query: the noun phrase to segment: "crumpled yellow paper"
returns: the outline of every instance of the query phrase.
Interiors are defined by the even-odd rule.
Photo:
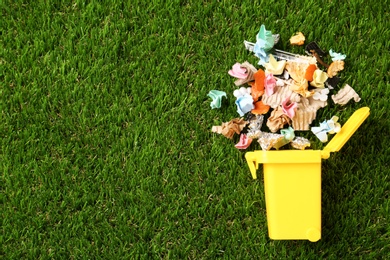
[[[268,74],[279,75],[283,73],[286,64],[286,60],[276,61],[276,60],[272,54],[270,54],[269,57],[269,62],[264,64],[265,69],[266,68],[265,72]]]
[[[224,135],[226,137],[230,139],[232,139],[234,134],[240,134],[243,129],[244,129],[248,122],[246,121],[242,118],[234,118],[228,122],[224,122],[221,126],[213,126],[212,128],[212,132],[213,132]]]
[[[309,97],[315,94],[314,93],[314,92],[308,90],[308,81],[304,78],[303,78],[299,81],[294,81],[292,85],[289,86],[290,90],[294,92],[299,94],[304,97]]]
[[[305,41],[305,37],[302,32],[298,32],[298,33],[290,38],[290,44],[293,45],[299,45],[297,46],[303,45]]]
[[[310,82],[310,85],[314,87],[320,88],[324,88],[325,87],[324,84],[328,77],[327,73],[326,73],[321,70],[318,69],[314,71],[313,77],[313,81]]]
[[[303,63],[291,61],[287,61],[285,68],[288,72],[291,78],[295,80],[296,81],[300,81],[305,78],[306,71],[308,66],[309,66],[309,63]]]

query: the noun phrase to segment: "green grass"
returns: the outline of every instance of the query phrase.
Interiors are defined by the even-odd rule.
[[[247,0],[241,5],[234,1],[171,1],[167,5],[156,1],[131,1],[125,4],[118,1],[11,1],[0,1],[0,106],[1,110],[0,137],[0,169],[1,173],[0,196],[2,227],[0,238],[0,255],[5,259],[87,259],[100,258],[109,259],[132,258],[213,259],[218,257],[234,259],[360,259],[385,259],[390,253],[389,167],[390,123],[388,116],[390,92],[389,79],[389,1],[263,1],[257,5]],[[236,88],[227,72],[235,62],[249,61],[255,65],[258,60],[244,49],[243,40],[255,41],[255,36],[261,24],[282,38],[277,48],[303,54],[303,47],[290,47],[287,40],[297,31],[303,31],[308,42],[316,40],[322,48],[347,54],[345,70],[340,74],[342,83],[349,83],[360,94],[362,102],[341,107],[332,105],[318,113],[318,121],[337,113],[343,123],[359,107],[370,106],[371,115],[341,151],[322,163],[323,179],[322,199],[323,225],[322,239],[316,243],[305,241],[273,241],[268,238],[265,211],[263,179],[252,180],[242,152],[233,147],[234,142],[210,132],[211,126],[237,117],[232,91]],[[220,110],[210,110],[207,94],[212,88],[227,91],[229,99]]]

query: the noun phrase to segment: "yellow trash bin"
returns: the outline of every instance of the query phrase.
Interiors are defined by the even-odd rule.
[[[329,158],[331,152],[338,152],[369,115],[369,107],[364,107],[354,112],[341,129],[326,146],[323,150],[285,150],[259,151],[247,152],[245,156],[253,178],[257,178],[256,172],[259,163],[263,163],[264,179],[264,183],[268,228],[270,238],[278,240],[293,239],[306,239],[313,242],[318,241],[321,237],[321,159],[325,159]]]

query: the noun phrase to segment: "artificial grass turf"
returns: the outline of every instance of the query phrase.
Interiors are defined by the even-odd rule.
[[[197,2],[173,1],[166,3],[155,1],[122,3],[118,1],[67,1],[51,3],[47,1],[2,1],[1,6],[0,69],[1,87],[1,212],[2,216],[1,255],[6,259],[37,258],[230,258],[290,258],[294,259],[341,258],[385,258],[389,253],[389,121],[387,116],[389,91],[389,3],[369,1],[327,1],[263,2],[255,5],[250,1]],[[343,83],[349,83],[360,95],[363,101],[343,107],[330,105],[318,113],[317,123],[337,112],[342,123],[359,107],[370,106],[371,115],[341,151],[322,163],[323,177],[323,237],[317,244],[304,241],[273,241],[268,239],[262,179],[252,180],[242,153],[235,149],[232,141],[210,132],[211,127],[237,116],[232,95],[234,84],[227,72],[235,62],[247,60],[256,65],[257,59],[243,48],[243,40],[255,41],[255,36],[261,24],[281,36],[280,49],[303,54],[303,47],[290,47],[287,39],[297,31],[303,31],[308,41],[315,40],[322,47],[347,54],[345,70],[340,74]],[[226,90],[230,96],[221,109],[211,111],[207,94],[210,89]]]

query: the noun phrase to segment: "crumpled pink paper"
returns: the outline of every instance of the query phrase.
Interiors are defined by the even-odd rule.
[[[290,102],[290,98],[288,96],[282,103],[282,107],[283,111],[288,117],[292,119],[295,115],[295,111],[297,107],[297,103],[294,102]]]
[[[240,63],[235,63],[232,68],[232,69],[228,71],[228,74],[236,78],[240,79],[244,79],[248,76],[246,68],[242,68]]]
[[[267,96],[272,96],[270,95],[274,94],[276,83],[276,81],[273,75],[271,74],[267,74],[265,80],[265,91]]]
[[[240,140],[235,146],[236,148],[241,149],[247,149],[250,145],[252,143],[252,139],[246,136],[248,135],[245,134],[241,134],[240,136]]]

